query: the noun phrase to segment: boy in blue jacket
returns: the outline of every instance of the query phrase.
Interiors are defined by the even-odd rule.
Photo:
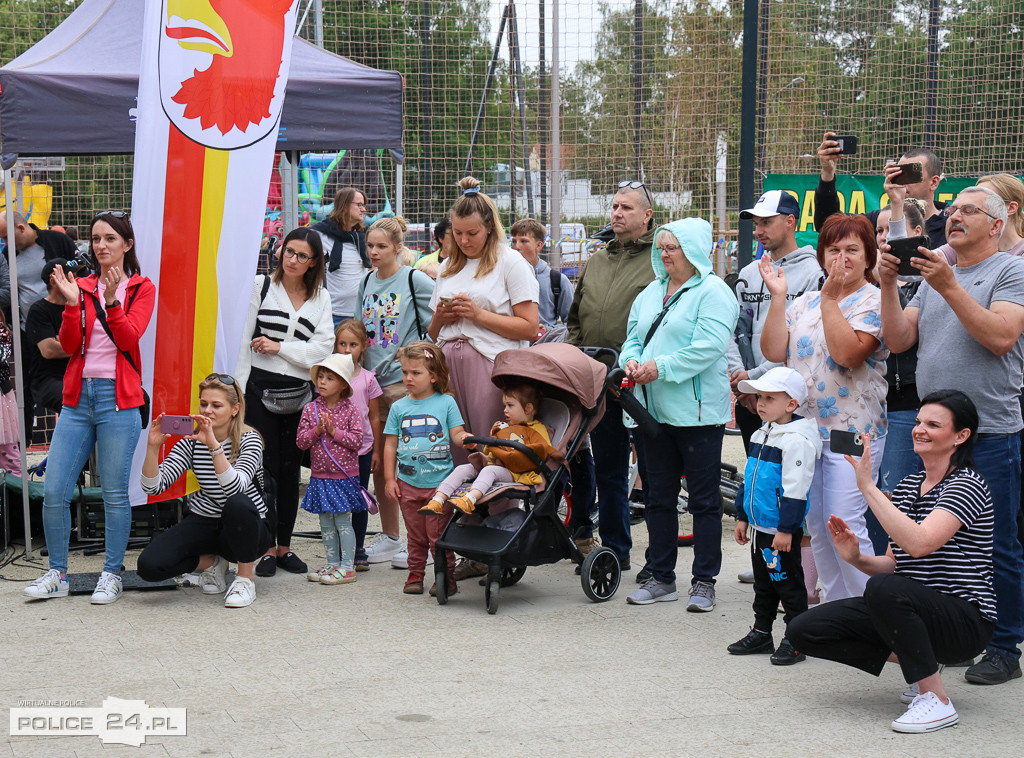
[[[781,600],[786,624],[808,608],[801,558],[802,525],[808,510],[807,494],[812,481],[816,459],[821,455],[821,439],[813,420],[799,417],[793,413],[807,398],[806,381],[796,370],[786,367],[774,367],[757,380],[746,380],[739,383],[740,392],[757,394],[757,411],[764,424],[751,438],[743,486],[737,497],[737,521],[734,538],[741,546],[750,542],[755,594],[753,605],[755,623],[746,637],[728,646],[728,652],[738,655],[770,652],[773,665],[791,665],[804,660],[805,656],[794,649],[785,636],[776,651],[771,632]]]

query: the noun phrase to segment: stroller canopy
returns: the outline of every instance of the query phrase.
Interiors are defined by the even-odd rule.
[[[604,385],[607,369],[602,363],[590,358],[575,346],[562,343],[543,343],[524,349],[503,351],[496,357],[492,371],[492,381],[500,387],[507,383],[508,378],[525,379],[541,382],[561,391],[557,393],[564,400],[577,403],[588,409],[594,409],[603,399]]]

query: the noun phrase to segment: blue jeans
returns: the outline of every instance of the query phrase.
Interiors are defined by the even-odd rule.
[[[991,492],[994,510],[993,557],[993,584],[996,597],[998,619],[988,649],[998,653],[1012,661],[1019,660],[1021,653],[1017,646],[1024,640],[1024,557],[1017,533],[1017,516],[1020,505],[1020,440],[1017,434],[981,433],[975,444],[974,456],[977,471],[985,478]]]
[[[659,582],[675,582],[675,566],[678,555],[678,521],[677,504],[682,475],[687,477],[688,509],[693,518],[693,547],[692,582],[699,581],[714,583],[722,563],[722,519],[720,503],[721,452],[725,426],[676,427],[662,424],[662,434],[656,438],[644,436],[644,446],[651,454],[646,458],[647,496],[645,515],[650,540],[647,555],[647,567]]]
[[[70,505],[79,475],[88,459],[94,444],[98,445],[98,466],[104,503],[106,552],[103,571],[120,574],[131,527],[131,513],[128,492],[133,456],[141,431],[141,418],[138,408],[117,410],[114,379],[83,379],[82,390],[77,407],[64,406],[56,425],[47,461],[42,515],[50,568],[66,574],[71,526]]]
[[[621,560],[628,560],[631,547],[630,516],[628,492],[628,471],[631,452],[629,430],[624,426],[621,406],[610,394],[606,393],[606,409],[602,418],[591,434],[599,510],[599,529],[602,544],[612,549]]]

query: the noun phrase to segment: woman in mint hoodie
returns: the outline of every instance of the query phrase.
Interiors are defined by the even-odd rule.
[[[724,424],[731,418],[727,352],[738,317],[738,302],[729,287],[713,273],[710,257],[713,230],[706,220],[691,218],[672,222],[657,229],[651,262],[657,278],[638,295],[631,307],[620,363],[637,386],[636,395],[663,428],[657,438],[643,434],[642,444],[657,454],[647,455],[647,499],[645,513],[650,539],[646,563],[652,577],[627,599],[632,605],[677,600],[675,573],[678,528],[677,505],[681,475],[687,477],[688,509],[693,518],[694,553],[688,611],[711,612],[715,603],[714,583],[721,566],[722,527],[719,506],[719,481]]]

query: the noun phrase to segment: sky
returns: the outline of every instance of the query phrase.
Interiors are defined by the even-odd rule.
[[[591,53],[601,21],[601,17],[598,0],[559,0],[560,16],[560,60],[563,73],[569,73],[579,60],[587,60],[592,57]],[[539,3],[535,0],[519,0],[515,5],[519,28],[521,51],[524,65],[532,67],[538,65],[539,51]],[[490,0],[489,17],[491,25],[490,39],[493,46],[502,13],[507,4],[504,0]],[[551,59],[551,0],[546,0],[546,29],[548,36],[548,63]],[[609,0],[609,5],[616,7],[632,5],[628,0]],[[502,44],[502,58],[508,60],[507,37]]]

